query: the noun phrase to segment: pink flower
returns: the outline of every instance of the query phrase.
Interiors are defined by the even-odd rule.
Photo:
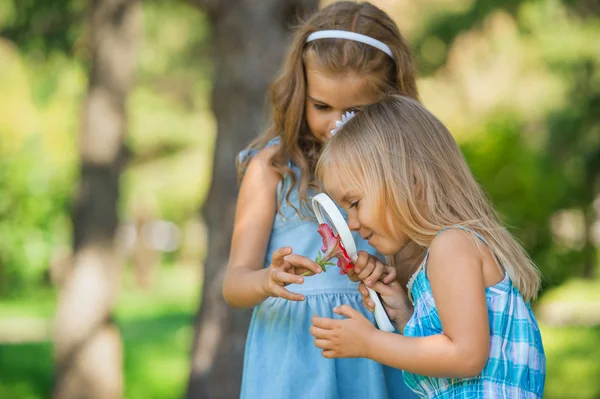
[[[316,261],[323,269],[325,271],[327,265],[332,265],[334,264],[328,261],[337,257],[337,265],[340,269],[340,274],[345,274],[354,267],[351,260],[342,244],[340,239],[332,230],[328,225],[323,223],[319,225],[318,231],[322,238],[323,244],[321,250],[324,254],[324,256],[318,255]]]

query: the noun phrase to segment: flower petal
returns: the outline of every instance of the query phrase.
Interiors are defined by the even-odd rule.
[[[337,265],[340,269],[340,274],[345,274],[354,267],[351,260],[342,244],[340,239],[327,224],[320,224],[318,230],[319,234],[321,235],[323,244],[321,250],[325,255],[319,260],[324,263],[325,263],[334,258],[338,259]]]

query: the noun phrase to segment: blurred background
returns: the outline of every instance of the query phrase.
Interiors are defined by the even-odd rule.
[[[219,1],[41,0],[0,0],[0,398],[47,398],[69,371],[62,364],[69,347],[69,326],[117,328],[109,347],[118,347],[119,360],[101,359],[104,346],[89,351],[80,365],[88,373],[110,370],[119,392],[97,397],[162,398],[207,397],[192,393],[193,379],[212,367],[196,360],[204,318],[199,315],[210,237],[218,222],[207,223],[205,204],[212,179],[216,203],[221,182],[235,193],[235,177],[231,175],[236,152],[261,131],[259,121],[242,138],[234,135],[248,123],[222,103],[250,97],[261,110],[266,84],[278,67],[289,36],[282,35],[278,45],[251,41],[269,33],[266,23],[240,27],[238,37],[228,37],[224,29],[244,13],[247,21],[260,21],[268,6],[277,11],[266,15],[286,30],[300,9],[307,14],[319,1]],[[544,275],[544,290],[533,306],[540,321],[548,364],[545,398],[600,398],[600,68],[600,2],[596,0],[373,0],[393,17],[412,46],[417,63],[422,102],[447,125],[459,142],[475,174],[514,233],[524,245]],[[235,51],[252,65],[265,50],[278,53],[262,68],[264,81],[249,97],[227,80],[228,67],[242,59],[226,57]],[[96,253],[101,265],[94,269],[85,254],[108,246]],[[240,330],[233,313],[222,327]],[[241,363],[242,345],[236,345],[233,362]],[[108,24],[101,21],[106,9],[113,13]],[[211,384],[236,385],[222,377]],[[211,216],[232,209],[212,207]],[[216,293],[206,307],[219,306]],[[102,93],[108,93],[109,105],[103,107]],[[239,126],[222,134],[227,123]],[[217,136],[227,138],[217,150]],[[70,280],[83,283],[75,290]],[[219,161],[230,169],[218,169]]]

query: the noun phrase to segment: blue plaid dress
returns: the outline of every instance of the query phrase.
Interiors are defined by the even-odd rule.
[[[540,332],[532,310],[512,283],[506,273],[504,279],[496,285],[485,289],[491,337],[488,361],[480,375],[472,378],[437,378],[414,374],[404,371],[404,379],[408,386],[423,398],[488,398],[535,399],[543,397],[546,363]],[[408,284],[414,303],[414,313],[404,329],[404,336],[421,337],[442,334],[442,326],[426,273],[426,265],[429,254],[428,250],[420,270],[415,273]],[[475,233],[485,244],[485,239],[476,232]],[[462,226],[455,226],[466,230]]]

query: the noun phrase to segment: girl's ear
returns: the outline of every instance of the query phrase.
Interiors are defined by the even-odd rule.
[[[413,168],[412,173],[412,181],[413,185],[416,185],[420,183],[421,179],[421,175],[420,170],[416,169],[418,168]]]
[[[423,191],[423,183],[422,174],[419,169],[415,168],[412,172],[412,181],[415,194],[419,197],[422,195]]]

